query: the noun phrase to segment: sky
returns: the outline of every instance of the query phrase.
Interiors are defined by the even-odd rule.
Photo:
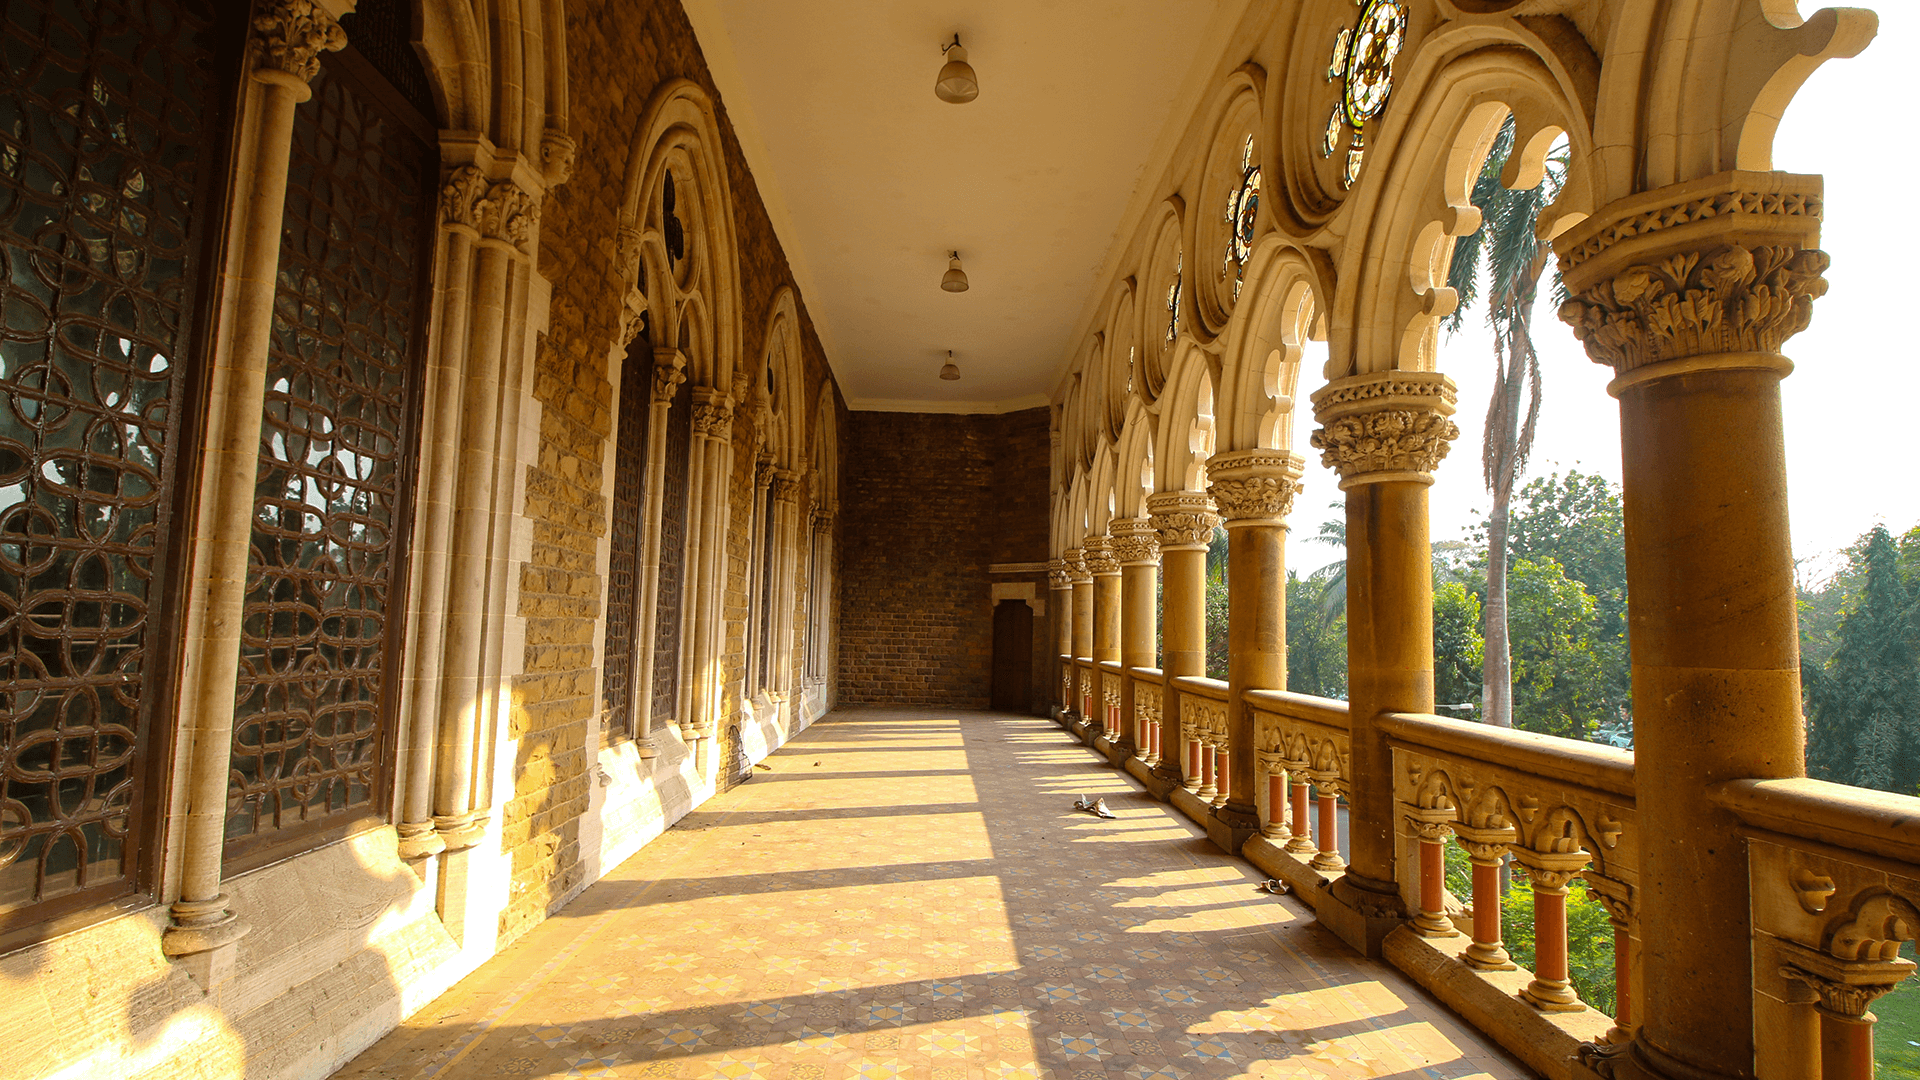
[[[1784,350],[1796,369],[1783,383],[1790,523],[1803,580],[1818,581],[1831,572],[1839,550],[1879,522],[1897,533],[1920,523],[1920,480],[1913,471],[1920,414],[1920,347],[1905,316],[1919,304],[1909,268],[1920,232],[1899,208],[1901,196],[1886,183],[1903,186],[1920,171],[1920,147],[1894,116],[1914,97],[1911,58],[1920,46],[1920,4],[1879,3],[1880,35],[1858,58],[1825,63],[1803,86],[1780,125],[1773,150],[1776,169],[1825,175],[1825,216],[1820,245],[1832,258],[1827,296],[1815,302],[1812,327],[1789,340]],[[1532,325],[1543,368],[1543,408],[1527,479],[1571,469],[1621,479],[1617,404],[1604,390],[1613,372],[1589,360],[1547,299],[1538,308]],[[1492,388],[1493,352],[1482,309],[1470,313],[1462,331],[1442,338],[1440,367],[1458,383],[1460,437],[1439,469],[1430,497],[1433,540],[1464,539],[1491,504],[1479,470],[1485,413]],[[1341,498],[1336,479],[1306,442],[1315,424],[1296,424],[1296,451],[1308,459],[1307,486],[1293,508],[1289,567],[1304,573],[1344,555],[1339,549],[1307,542],[1323,521],[1342,514],[1327,505]],[[1318,371],[1325,354],[1308,353],[1302,375]]]

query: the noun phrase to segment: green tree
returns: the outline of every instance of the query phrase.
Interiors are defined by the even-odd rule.
[[[1470,196],[1483,215],[1482,227],[1456,243],[1447,281],[1461,299],[1451,321],[1456,329],[1478,296],[1482,261],[1488,270],[1487,317],[1494,336],[1495,379],[1486,420],[1482,477],[1493,499],[1486,530],[1489,556],[1485,606],[1484,721],[1499,726],[1512,726],[1514,719],[1509,613],[1507,541],[1510,501],[1533,446],[1541,400],[1541,367],[1531,336],[1531,322],[1541,278],[1552,264],[1535,231],[1538,215],[1557,195],[1566,170],[1563,154],[1550,160],[1544,181],[1529,189],[1509,189],[1500,180],[1515,144],[1515,123],[1510,117],[1500,130]],[[1553,281],[1556,294],[1564,292],[1556,274]]]
[[[1228,678],[1228,621],[1229,615],[1228,568],[1229,539],[1226,529],[1217,527],[1211,539],[1206,557],[1205,612],[1205,650],[1206,672],[1208,677],[1224,680]]]
[[[1627,717],[1631,708],[1631,684],[1626,614],[1627,592],[1624,547],[1624,517],[1619,487],[1602,477],[1572,470],[1532,480],[1516,495],[1510,521],[1509,548],[1513,561],[1550,559],[1561,566],[1567,578],[1579,582],[1594,601],[1595,649],[1601,664],[1601,707],[1607,722]]]
[[[1435,700],[1440,711],[1466,719],[1475,719],[1483,686],[1482,659],[1484,644],[1481,630],[1482,612],[1480,600],[1462,581],[1449,578],[1437,582],[1434,590],[1433,607],[1435,675]]]
[[[1884,527],[1875,527],[1865,538],[1865,549],[1859,561],[1864,572],[1858,602],[1840,620],[1833,657],[1824,668],[1802,669],[1809,687],[1809,769],[1816,777],[1858,786],[1909,794],[1920,790],[1920,666],[1915,647],[1915,591],[1900,574],[1900,549]]]
[[[1580,582],[1569,579],[1558,562],[1550,558],[1516,560],[1511,572],[1511,624],[1514,631],[1514,726],[1533,731],[1570,738],[1586,738],[1607,718],[1595,603]]]
[[[1333,568],[1328,567],[1302,577],[1292,571],[1288,574],[1287,633],[1288,688],[1295,692],[1345,701],[1348,693],[1346,620],[1343,606],[1331,606],[1327,598],[1335,585]]]

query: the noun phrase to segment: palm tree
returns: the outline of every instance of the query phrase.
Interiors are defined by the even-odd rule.
[[[1461,300],[1448,325],[1456,330],[1478,295],[1482,260],[1488,267],[1487,317],[1494,334],[1495,383],[1486,418],[1482,476],[1494,499],[1488,522],[1487,600],[1484,606],[1484,721],[1502,727],[1512,727],[1512,667],[1507,625],[1507,542],[1510,500],[1532,449],[1541,403],[1541,368],[1531,337],[1531,321],[1540,279],[1549,267],[1549,251],[1541,245],[1535,228],[1539,213],[1556,198],[1565,176],[1565,154],[1550,156],[1544,182],[1531,189],[1513,190],[1502,185],[1499,177],[1515,145],[1515,127],[1511,116],[1500,130],[1475,186],[1471,200],[1483,213],[1483,227],[1456,243],[1448,280]],[[1565,300],[1565,291],[1556,271],[1551,286],[1557,301]]]

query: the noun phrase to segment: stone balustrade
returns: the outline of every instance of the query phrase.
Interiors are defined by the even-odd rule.
[[[1780,1077],[1871,1076],[1874,1058],[1872,1001],[1911,975],[1915,963],[1900,956],[1900,945],[1920,934],[1920,799],[1806,779],[1736,780],[1711,790],[1712,801],[1737,817],[1746,830],[1753,933],[1755,1034],[1759,1056],[1780,1066]]]

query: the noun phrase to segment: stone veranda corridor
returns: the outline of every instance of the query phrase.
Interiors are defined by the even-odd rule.
[[[993,713],[864,710],[833,713],[768,760],[753,781],[714,799],[337,1074],[344,1078],[649,1076],[795,1080],[955,1080],[1004,1077],[1518,1077],[1530,1075],[1383,964],[1362,960],[1313,923],[1296,901],[1256,892],[1257,872],[1211,847],[1199,831],[1044,719]],[[1070,809],[1077,795],[1103,796],[1118,819],[1105,821]]]

